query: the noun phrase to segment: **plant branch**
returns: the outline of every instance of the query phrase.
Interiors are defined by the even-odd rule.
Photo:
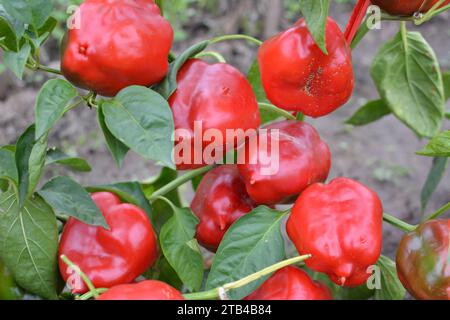
[[[384,213],[383,218],[384,221],[406,232],[410,232],[415,230],[416,228],[416,226],[409,224],[393,216],[386,213]]]
[[[435,212],[433,213],[427,218],[424,220],[427,221],[437,219],[439,217],[443,214],[450,210],[450,202],[448,203],[439,209]]]
[[[156,200],[160,197],[176,189],[182,185],[195,178],[196,177],[201,175],[211,170],[217,166],[215,165],[210,165],[205,167],[204,167],[194,170],[193,170],[178,178],[172,181],[163,187],[154,192],[148,199],[150,202],[154,202]]]
[[[76,265],[64,255],[61,255],[60,257],[62,261],[68,265],[71,269],[79,275],[86,285],[91,293],[93,297],[97,298],[99,295],[99,293],[86,274]]]
[[[224,57],[220,54],[216,52],[212,51],[203,51],[205,52],[201,52],[194,57],[197,58],[208,57],[212,57],[219,61],[221,63],[226,63],[226,61]]]
[[[185,298],[189,300],[210,300],[219,298],[222,292],[226,293],[231,290],[240,288],[248,284],[274,272],[287,266],[302,262],[312,257],[310,255],[303,255],[282,261],[243,278],[239,280],[223,285],[222,287],[203,292],[187,294],[184,295]]]
[[[247,40],[247,41],[257,45],[260,46],[264,43],[258,39],[255,38],[247,35],[235,34],[231,35],[229,35],[221,36],[214,38],[209,41],[211,45],[212,44],[213,44],[225,41],[234,40]]]
[[[287,111],[286,111],[271,104],[267,103],[259,102],[258,104],[260,109],[261,109],[275,113],[280,116],[285,118],[289,120],[296,120],[296,117]]]

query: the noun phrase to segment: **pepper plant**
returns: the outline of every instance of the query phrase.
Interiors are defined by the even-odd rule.
[[[450,210],[450,202],[427,217],[422,225],[411,225],[382,210],[382,203],[375,191],[359,182],[341,177],[325,185],[331,164],[329,148],[315,128],[308,124],[308,117],[325,117],[348,101],[355,85],[351,52],[371,29],[372,13],[369,0],[357,1],[344,33],[328,14],[330,0],[298,0],[300,20],[292,27],[265,41],[244,34],[224,35],[196,43],[178,55],[170,51],[175,34],[163,15],[172,2],[160,0],[112,1],[86,0],[68,20],[68,29],[61,45],[61,69],[42,65],[41,51],[58,25],[52,0],[0,0],[0,42],[4,64],[21,80],[26,69],[51,75],[35,99],[35,121],[20,135],[14,145],[0,146],[0,299],[20,299],[25,293],[45,299],[279,299],[404,299],[407,291],[417,299],[450,299],[449,221],[438,219]],[[450,131],[441,130],[450,117],[444,106],[450,97],[450,74],[441,69],[431,46],[419,32],[408,31],[409,24],[433,23],[434,17],[450,8],[447,0],[372,1],[381,7],[380,21],[398,21],[399,32],[380,49],[370,68],[380,98],[363,105],[346,123],[353,126],[364,126],[391,114],[426,142],[416,156],[435,158],[421,196],[423,211],[445,173],[450,155]],[[105,185],[83,186],[70,177],[57,176],[43,182],[45,168],[59,164],[80,172],[92,170],[88,162],[49,145],[53,127],[68,113],[84,106],[91,109],[119,170],[130,150],[161,167],[160,175],[148,181],[127,181]],[[213,45],[225,41],[245,41],[258,48],[258,55],[246,75],[227,63]],[[396,262],[381,254],[383,221],[405,232]],[[203,123],[202,134],[210,130],[224,134],[229,130],[254,130],[254,136],[232,136],[231,142],[208,138],[196,144],[196,122]],[[257,146],[279,146],[279,170],[266,175],[262,159],[275,157],[247,142],[254,137]],[[197,192],[191,207],[184,207],[178,189],[189,182]],[[178,153],[184,160],[176,162],[177,146],[194,146],[193,154]],[[223,164],[222,158],[238,160],[241,149],[246,151],[248,162]],[[213,145],[212,161],[194,161]],[[292,241],[298,252],[286,254],[285,241]],[[408,242],[418,239],[419,247],[409,251]],[[201,246],[215,254],[211,261],[205,261],[207,256]],[[284,289],[293,286],[288,295]],[[284,229],[287,218],[287,238]]]

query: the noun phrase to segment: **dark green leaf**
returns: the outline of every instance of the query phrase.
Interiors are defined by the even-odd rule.
[[[150,219],[152,216],[152,210],[145,196],[140,184],[137,182],[123,182],[125,183],[120,183],[109,185],[92,186],[85,188],[90,192],[100,192],[104,191],[111,192],[117,195],[124,202],[133,204],[145,210]]]
[[[435,136],[424,149],[418,152],[417,154],[425,156],[434,157],[450,157],[450,131],[444,131]]]
[[[438,157],[433,159],[433,163],[424,186],[423,187],[421,193],[421,205],[422,213],[425,209],[432,195],[436,190],[438,186],[445,174],[446,170],[448,166],[449,158],[442,158]]]
[[[378,261],[376,265],[380,268],[381,284],[381,288],[375,291],[374,299],[379,300],[403,300],[405,296],[406,291],[399,279],[397,275],[396,265],[394,261],[385,256],[381,256]]]
[[[57,164],[67,166],[77,171],[83,172],[87,172],[91,171],[91,167],[87,161],[81,158],[75,157],[68,155],[61,151],[55,148],[53,148],[47,151],[46,165]]]
[[[180,278],[187,288],[192,291],[196,291],[200,289],[203,278],[204,267],[202,255],[195,239],[196,228],[198,220],[189,208],[178,208],[173,205],[173,215],[164,225],[161,230],[160,237],[160,242],[163,253],[169,263],[177,273]]]
[[[172,267],[164,256],[165,255],[160,255],[159,259],[151,269],[144,273],[144,278],[149,279],[158,280],[168,284],[177,289],[182,291],[183,284],[176,272]]]
[[[371,73],[381,96],[395,115],[421,137],[431,137],[438,133],[442,125],[444,114],[444,95],[443,84],[438,61],[433,50],[419,32],[406,32],[404,38],[400,31],[392,40],[382,47],[373,62]]]
[[[32,42],[34,49],[41,47],[48,39],[55,28],[57,26],[58,22],[55,18],[51,17],[44,23],[44,25],[38,29],[37,35],[32,32],[28,31],[26,34],[28,39]]]
[[[247,78],[249,81],[257,98],[258,102],[270,103],[266,96],[262,83],[261,78],[258,62],[259,61],[255,60],[249,70]],[[280,114],[264,109],[260,109],[261,123],[264,124],[275,120],[280,118]]]
[[[278,212],[267,207],[262,206],[255,209],[250,213],[244,216],[232,225],[225,235],[220,245],[214,258],[209,276],[205,287],[209,290],[243,278],[281,261],[285,258],[284,242],[281,230],[281,222],[286,213]],[[231,299],[241,299],[257,289],[268,277],[268,275],[242,288],[234,290],[229,293]]]
[[[39,138],[50,130],[62,117],[67,110],[71,101],[78,96],[77,90],[68,81],[61,79],[53,79],[46,82],[40,91],[37,98],[35,107],[36,129],[36,139]]]
[[[17,52],[18,50],[18,41],[13,27],[6,17],[2,16],[1,6],[0,8],[0,44],[2,44],[7,48],[12,51]]]
[[[195,190],[193,191],[197,191],[197,190],[200,184],[202,179],[203,179],[204,175],[201,175],[194,177],[191,181],[193,189]]]
[[[14,151],[8,150],[7,148],[3,147],[1,148],[0,149],[0,179],[6,179],[13,182],[13,183],[17,184],[18,179],[18,175],[15,160],[15,156]]]
[[[177,87],[177,75],[179,71],[185,63],[186,61],[204,50],[209,45],[209,41],[203,41],[194,45],[189,48],[179,56],[170,64],[169,72],[164,80],[153,88],[156,91],[162,95],[166,100],[176,91]]]
[[[391,114],[391,111],[384,101],[380,99],[381,100],[375,100],[369,102],[363,106],[350,117],[345,123],[350,125],[357,126],[362,126],[376,121],[387,115]]]
[[[102,214],[91,198],[88,192],[76,182],[67,177],[56,177],[46,183],[38,193],[53,209],[58,214],[70,216],[88,224],[108,228],[108,226]]]
[[[446,101],[450,99],[450,72],[444,72],[442,73],[443,79],[444,89],[445,95],[445,99]]]
[[[47,299],[57,299],[56,289],[57,277],[57,259],[58,239],[57,224],[55,216],[50,207],[46,205],[44,201],[37,197],[29,199],[25,202],[24,206],[20,206],[14,194],[6,194],[0,195],[0,255],[1,259],[12,273],[17,283],[27,291]]]
[[[19,193],[19,205],[23,204],[26,198],[30,196],[34,191],[38,184],[44,168],[47,149],[47,135],[42,136],[39,140],[35,141],[35,126],[31,125],[18,140],[15,155],[16,164],[18,171]]]
[[[1,2],[4,8],[9,15],[15,19],[22,22],[24,24],[28,24],[32,26],[36,30],[40,28],[48,19],[53,9],[52,1],[46,0],[2,0]]]
[[[105,122],[105,118],[103,112],[103,104],[100,104],[98,110],[98,118],[99,124],[103,132],[107,146],[111,153],[118,167],[122,167],[125,158],[129,150],[129,148],[124,144],[116,138],[114,136],[110,131],[107,126]]]
[[[163,165],[174,168],[174,164],[172,160],[172,155],[173,143],[171,138],[174,131],[174,124],[171,110],[166,100],[160,95],[148,88],[137,86],[131,86],[121,91],[114,100],[105,101],[102,106],[102,110],[105,117],[105,123],[112,134],[123,143],[140,155],[147,159],[154,160]]]
[[[328,54],[326,47],[326,24],[328,16],[329,6],[329,0],[300,0],[300,4],[302,13],[305,18],[306,23],[310,32],[316,43],[322,51],[326,54]]]
[[[31,47],[29,43],[25,43],[18,52],[12,52],[6,51],[3,58],[4,64],[15,74],[18,79],[22,80],[27,61],[31,51]]]
[[[178,172],[169,168],[163,168],[158,176],[150,181],[142,185],[146,198],[150,198],[153,193],[157,190],[174,180],[178,177]],[[152,221],[154,225],[155,230],[158,232],[171,216],[171,208],[165,201],[157,200],[152,203]],[[175,206],[180,207],[182,206],[180,198],[178,189],[175,189],[165,195],[165,199],[166,198],[172,202]]]

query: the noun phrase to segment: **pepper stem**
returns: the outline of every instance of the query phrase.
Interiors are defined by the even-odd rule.
[[[163,196],[171,191],[172,191],[191,180],[198,176],[199,176],[211,170],[217,166],[215,165],[210,165],[205,167],[194,170],[193,170],[178,178],[172,181],[163,187],[154,192],[148,199],[150,202],[154,202],[156,200],[160,197]]]
[[[64,255],[59,256],[63,262],[67,264],[70,268],[80,276],[88,288],[92,296],[93,297],[97,298],[99,295],[99,293],[87,275],[76,265],[69,259]]]
[[[416,226],[409,224],[393,216],[386,213],[384,213],[383,218],[384,221],[406,232],[410,232],[415,230],[416,228]]]
[[[246,40],[251,43],[253,43],[259,46],[260,46],[264,43],[258,39],[255,38],[247,35],[237,34],[233,34],[231,35],[227,35],[214,38],[209,41],[210,44],[213,44],[225,41],[234,40]]]
[[[226,59],[220,54],[216,52],[212,51],[203,51],[205,52],[201,52],[196,55],[195,58],[210,57],[212,57],[219,61],[221,63],[226,63]]]
[[[197,293],[185,294],[184,297],[189,300],[208,300],[215,299],[219,298],[222,294],[234,289],[237,289],[249,284],[252,282],[257,280],[278,270],[290,265],[297,263],[302,262],[312,257],[309,253],[308,255],[304,255],[285,260],[263,269],[259,271],[234,282],[228,283],[219,288],[215,288],[211,290]]]
[[[448,203],[433,213],[427,218],[424,220],[427,221],[436,219],[440,216],[450,210],[450,202]]]
[[[290,113],[271,104],[262,102],[259,102],[258,105],[259,105],[259,109],[264,110],[275,113],[280,116],[285,118],[289,120],[296,120],[296,117]]]

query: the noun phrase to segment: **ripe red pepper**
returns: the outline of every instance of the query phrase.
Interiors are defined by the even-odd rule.
[[[277,271],[254,292],[245,298],[245,300],[332,300],[332,296],[330,291],[327,287],[320,283],[312,280],[306,272],[296,267],[290,266]]]
[[[174,288],[169,285],[159,281],[153,280],[148,280],[139,283],[131,284],[120,285],[113,287],[98,297],[97,300],[184,300],[184,298],[180,292]]]
[[[312,254],[312,258],[306,260],[306,265],[315,271],[327,274],[333,282],[339,285],[352,286],[363,285],[370,275],[366,272],[368,267],[376,263],[381,253],[383,212],[381,202],[377,194],[362,184],[353,180],[345,178],[337,178],[327,185],[321,184],[314,184],[303,192],[298,199],[287,222],[287,231],[290,238],[294,243],[299,253],[304,254]]]
[[[175,150],[175,156],[178,170],[185,170],[192,169],[204,166],[212,158],[202,156],[206,148],[221,148],[218,155],[212,154],[222,159],[226,151],[236,146],[243,140],[232,138],[228,141],[226,133],[227,129],[238,130],[257,129],[260,125],[260,116],[256,97],[249,82],[243,74],[230,65],[223,63],[209,64],[199,59],[190,59],[181,69],[177,77],[178,86],[176,92],[170,97],[169,102],[173,112],[176,134],[177,145],[184,145],[191,146],[191,155],[186,155],[183,150],[179,151]],[[206,130],[221,133],[221,140],[211,142],[205,135]],[[195,123],[201,126],[201,131],[195,133]],[[202,143],[198,145],[194,143],[194,137]]]
[[[214,252],[216,251],[224,235],[230,226],[238,219],[255,208],[256,206],[249,196],[246,191],[244,182],[240,176],[236,165],[224,165],[214,169],[206,174],[202,180],[198,188],[195,196],[191,204],[191,208],[200,220],[197,229],[196,237],[201,245]]]
[[[105,96],[114,96],[122,89],[131,85],[149,86],[159,82],[164,78],[168,70],[168,57],[173,41],[173,31],[169,23],[163,18],[157,5],[151,0],[137,0],[133,1],[123,0],[86,0],[80,7],[78,13],[75,17],[79,19],[80,27],[69,30],[64,40],[61,63],[61,69],[65,77],[74,84],[82,88],[94,91]]]
[[[301,19],[291,28],[266,41],[261,47],[258,54],[258,59],[263,85],[268,98],[273,104],[283,109],[291,111],[299,111],[308,116],[319,117],[329,114],[347,102],[352,94],[354,83],[354,78],[352,66],[351,50],[344,36],[336,22],[328,18],[326,26],[326,47],[329,55],[324,54],[314,41],[307,27],[305,20]]]
[[[292,121],[282,121],[270,124],[264,127],[268,132],[268,136],[259,134],[257,145],[247,144],[246,149],[246,157],[245,164],[239,164],[239,171],[246,185],[247,192],[256,203],[269,205],[290,202],[294,200],[305,188],[316,182],[322,182],[327,179],[331,164],[331,155],[327,144],[322,141],[317,131],[310,125],[304,122]],[[276,168],[277,157],[279,161],[279,169],[272,172],[267,168],[271,167],[267,160],[270,159],[272,166]],[[275,142],[279,143],[279,153],[274,150],[275,154],[271,154],[272,146]],[[279,137],[274,136],[277,129],[279,133]]]
[[[93,193],[92,198],[102,213],[111,231],[101,227],[88,225],[71,217],[63,230],[59,247],[59,256],[65,255],[86,274],[96,288],[107,288],[120,284],[128,283],[134,280],[151,266],[157,258],[158,252],[156,238],[150,220],[142,209],[131,204],[122,203],[116,195],[108,192]],[[61,274],[64,280],[76,285],[71,292],[75,293],[83,293],[88,290],[83,281],[60,259],[59,264]]]
[[[412,296],[418,299],[425,300],[450,300],[450,249],[449,245],[450,231],[450,220],[432,220],[420,225],[416,230],[404,236],[400,244],[397,254],[397,269],[399,277],[402,283]]]
[[[430,10],[439,0],[372,0],[372,3],[379,6],[382,9],[392,15],[405,15],[410,16],[417,12],[426,12]],[[450,4],[450,0],[445,1],[441,7]]]

